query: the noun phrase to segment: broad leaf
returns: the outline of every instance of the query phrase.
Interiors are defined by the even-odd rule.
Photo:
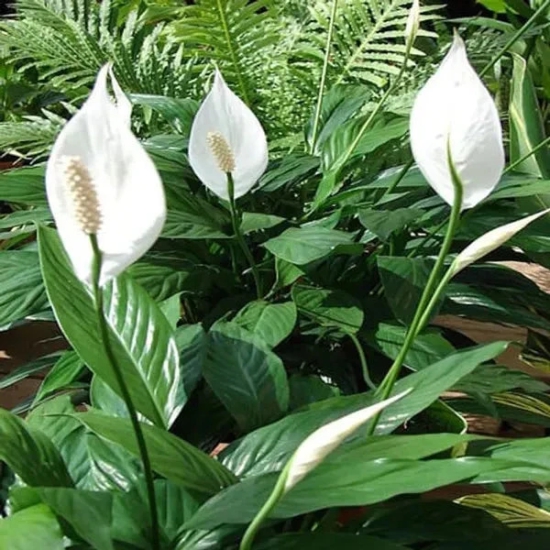
[[[291,334],[297,319],[296,305],[292,302],[287,302],[279,304],[272,304],[262,300],[258,300],[248,304],[242,310],[238,312],[233,321],[235,323],[258,336],[262,339],[271,347],[275,347]]]
[[[124,374],[129,391],[138,410],[157,425],[168,426],[174,421],[182,407],[185,399],[178,362],[178,354],[173,334],[166,318],[149,296],[125,274],[105,285],[104,291],[104,312],[107,320],[110,341],[115,357]],[[120,392],[114,373],[105,353],[101,340],[92,297],[88,288],[77,279],[71,269],[56,232],[50,229],[39,227],[39,245],[43,276],[50,301],[63,332],[83,361],[115,391]]]
[[[144,434],[153,470],[182,487],[208,495],[214,494],[222,487],[228,486],[236,482],[236,478],[221,464],[185,441],[163,430],[150,425],[142,424]],[[77,413],[73,416],[98,435],[121,446],[137,456],[139,452],[135,436],[130,420],[110,417],[96,412]]]
[[[48,306],[48,301],[42,280],[39,258],[36,252],[26,251],[8,251],[0,253],[0,327],[4,326],[11,322],[22,319],[29,315],[43,311]]]
[[[262,340],[234,323],[223,323],[219,322],[208,332],[208,353],[203,368],[204,377],[214,392],[243,430],[247,431],[274,421],[281,417],[288,407],[289,393],[285,369],[281,361]]]
[[[404,547],[388,540],[383,539],[366,535],[358,535],[350,533],[302,533],[300,534],[285,534],[276,536],[265,542],[257,545],[257,550],[333,550],[337,548],[348,550],[364,550],[368,548],[370,550],[406,550]]]
[[[334,291],[330,290],[310,287],[294,286],[292,290],[292,297],[300,313],[314,320],[322,326],[337,328],[346,332],[354,333],[358,331],[363,323],[364,316],[360,303],[351,296],[339,290]]]
[[[0,200],[12,203],[19,203],[34,206],[46,206],[47,202],[45,194],[44,181],[45,166],[33,166],[14,169],[9,171],[0,173]]]
[[[324,258],[331,254],[338,245],[349,244],[352,242],[351,235],[341,231],[333,230],[318,226],[309,226],[305,227],[288,229],[278,236],[267,241],[264,246],[277,257],[293,264],[302,265]]]
[[[40,548],[51,550],[63,550],[65,547],[63,534],[54,514],[46,505],[37,504],[0,521],[0,548],[7,550],[36,550]]]
[[[78,379],[85,370],[84,364],[78,354],[73,351],[66,351],[55,363],[44,379],[37,392],[33,406],[50,394],[56,392],[69,386]]]
[[[73,483],[61,456],[52,442],[46,435],[28,426],[20,419],[11,413],[0,408],[0,459],[7,463],[14,472],[27,484],[33,486],[50,486],[71,487]]]

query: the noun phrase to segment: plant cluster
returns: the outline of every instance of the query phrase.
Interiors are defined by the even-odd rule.
[[[57,323],[65,349],[30,362],[0,380],[1,390],[34,373],[48,371],[37,393],[10,412],[0,409],[1,506],[0,549],[152,550],[371,548],[375,550],[548,547],[549,449],[547,437],[515,439],[468,433],[467,415],[549,428],[548,386],[538,378],[500,365],[500,356],[514,343],[501,341],[479,345],[441,319],[445,316],[522,327],[528,334],[521,356],[536,369],[548,369],[550,296],[506,262],[535,262],[550,268],[549,209],[550,0],[486,0],[490,16],[447,22],[439,6],[404,0],[198,0],[190,6],[170,0],[15,0],[15,15],[0,22],[3,85],[0,148],[24,164],[0,174],[0,197],[9,211],[0,218],[0,328],[4,330],[40,319]]]

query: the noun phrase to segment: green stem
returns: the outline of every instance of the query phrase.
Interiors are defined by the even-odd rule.
[[[366,359],[362,346],[355,334],[351,333],[346,333],[350,339],[353,343],[357,351],[359,358],[362,370],[363,376],[365,382],[369,388],[375,390],[376,388],[370,377],[370,376]]]
[[[100,335],[104,349],[122,396],[127,408],[136,439],[143,467],[148,497],[151,518],[152,534],[152,550],[161,550],[158,514],[156,503],[153,473],[144,435],[139,421],[137,412],[122,371],[115,357],[110,343],[108,329],[103,308],[103,292],[99,285],[102,260],[102,254],[99,248],[96,235],[92,234],[90,238],[93,253],[92,276],[92,288],[94,296],[98,324]]]
[[[333,0],[333,4],[330,18],[326,44],[324,60],[319,87],[319,91],[317,101],[312,132],[310,152],[313,154],[318,132],[324,91],[329,60],[333,34],[338,2],[338,0]]]
[[[288,470],[288,464],[280,475],[274,488],[271,494],[258,513],[248,527],[242,539],[239,550],[251,550],[253,542],[261,526],[268,517],[284,493]]]
[[[387,100],[393,93],[397,85],[400,81],[406,69],[408,61],[410,57],[411,47],[413,45],[408,45],[405,54],[404,61],[396,78],[392,82],[374,109],[361,127],[357,135],[349,147],[344,155],[339,161],[339,167],[342,168],[350,158],[359,143],[363,137],[365,133],[381,110]]]
[[[441,250],[424,289],[412,321],[407,331],[403,345],[385,377],[377,392],[381,400],[387,399],[390,395],[399,375],[406,356],[414,340],[429,318],[432,310],[448,279],[448,272],[440,282],[440,274],[449,251],[459,222],[463,196],[463,185],[453,163],[449,143],[447,149],[448,164],[453,182],[454,192],[454,199],[448,226]],[[369,435],[373,434],[381,414],[377,414],[369,425]]]
[[[550,143],[550,136],[542,141],[526,154],[522,157],[510,165],[504,170],[503,175],[508,173],[518,166],[545,146]]]
[[[248,262],[252,272],[255,283],[257,298],[263,299],[261,281],[258,269],[256,265],[253,257],[241,231],[234,194],[234,183],[232,174],[227,172],[228,192],[230,208],[231,220],[234,234]]]
[[[516,32],[488,64],[484,67],[480,73],[480,77],[482,77],[490,71],[494,66],[508,51],[535,23],[539,17],[550,7],[550,0],[546,0],[533,14],[523,26],[519,28]]]

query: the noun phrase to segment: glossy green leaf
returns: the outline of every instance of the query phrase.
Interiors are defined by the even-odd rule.
[[[274,168],[269,170],[260,180],[259,185],[263,192],[273,192],[284,186],[288,186],[299,183],[319,168],[320,162],[318,158],[310,155],[293,153],[283,156],[279,165]]]
[[[203,368],[203,374],[207,382],[214,392],[243,430],[247,431],[274,421],[281,417],[288,407],[289,393],[285,369],[281,360],[269,348],[263,340],[243,329],[236,323],[218,323],[208,332],[208,353]]]
[[[45,166],[33,166],[14,169],[9,171],[0,172],[0,200],[13,203],[17,203],[34,206],[46,206],[47,202],[45,193],[44,180]]]
[[[197,214],[183,211],[168,210],[167,217],[163,230],[162,236],[166,238],[175,239],[188,239],[192,240],[211,239],[228,239],[233,237],[224,232],[224,228],[213,220]]]
[[[326,383],[318,375],[304,375],[296,374],[289,377],[290,397],[290,410],[295,410],[315,402],[338,396],[340,392],[337,387],[331,385]]]
[[[84,364],[78,354],[73,351],[66,351],[55,363],[44,379],[37,392],[33,407],[47,396],[68,386],[78,379],[85,370]]]
[[[66,488],[41,488],[37,490],[42,500],[46,504],[59,516],[69,523],[78,535],[84,540],[91,544],[95,550],[113,550],[114,546],[111,539],[112,494],[108,492],[95,492]]]
[[[364,227],[373,233],[380,239],[385,241],[395,232],[400,231],[412,222],[416,220],[424,214],[422,210],[410,208],[398,208],[394,210],[374,210],[372,209],[359,211],[359,220]]]
[[[51,550],[61,550],[65,548],[62,531],[53,512],[46,505],[37,504],[0,521],[0,550],[36,550],[40,548]]]
[[[288,229],[278,236],[267,241],[264,245],[269,251],[277,257],[293,264],[302,265],[324,258],[331,254],[338,245],[348,244],[352,242],[351,235],[341,231],[333,230],[318,226],[307,226],[305,227]]]
[[[407,324],[411,322],[414,315],[422,293],[427,282],[431,269],[431,264],[424,259],[400,257],[378,256],[377,263],[386,298],[396,318]]]
[[[249,303],[234,316],[233,322],[264,340],[271,348],[276,346],[289,336],[294,328],[297,318],[296,305],[292,302],[288,302],[277,304],[272,304],[262,300],[258,300]]]
[[[208,338],[201,324],[184,325],[177,328],[175,334],[176,342],[180,355],[180,367],[182,371],[183,384],[187,395],[191,395],[202,377],[203,366],[207,356],[208,344]]]
[[[93,491],[129,491],[137,482],[141,474],[139,462],[128,452],[118,445],[114,445],[93,433],[70,415],[75,412],[69,396],[64,395],[45,402],[32,411],[27,419],[31,427],[39,430],[51,439],[63,458],[71,476],[78,488]]]
[[[8,374],[0,379],[0,390],[4,389],[28,377],[41,372],[46,369],[52,367],[60,357],[59,351],[51,354],[41,357],[14,369]]]
[[[522,158],[537,146],[545,137],[542,116],[538,104],[535,88],[525,60],[517,54],[512,54],[513,62],[513,70],[511,84],[510,105],[509,109],[510,115],[510,161],[514,162]],[[547,147],[543,147],[520,164],[516,170],[547,179],[550,175],[550,151]]]
[[[127,276],[122,275],[104,287],[104,309],[108,324],[109,335],[115,357],[124,373],[128,387],[138,410],[157,425],[168,426],[174,421],[182,407],[185,399],[178,362],[178,354],[172,330],[163,314],[147,294]],[[59,323],[65,335],[83,361],[114,390],[120,392],[115,377],[102,345],[92,297],[87,287],[74,276],[56,232],[50,229],[39,227],[39,242],[42,271],[49,298]]]
[[[363,323],[364,315],[360,303],[350,295],[338,290],[334,291],[325,289],[309,287],[294,286],[292,290],[292,297],[300,313],[314,320],[322,326],[337,328],[346,332],[350,332],[354,333],[358,331]]]
[[[47,436],[27,425],[19,418],[6,410],[0,408],[0,459],[7,463],[12,470],[27,484],[33,486],[62,486],[71,487],[73,483],[61,456],[52,442]]]
[[[270,214],[266,214],[249,212],[245,212],[242,214],[241,231],[245,234],[267,229],[274,227],[285,221],[285,218],[284,218]]]
[[[259,429],[230,445],[221,455],[223,463],[232,471],[240,476],[258,475],[262,473],[280,470],[301,442],[314,431],[324,424],[367,406],[373,402],[373,395],[370,393],[338,397],[314,403],[308,410],[292,414],[273,424]],[[397,382],[392,392],[393,396],[412,388],[412,392],[383,412],[376,430],[376,434],[387,434],[432,404],[442,393],[455,385],[458,381],[471,372],[479,365],[494,358],[506,349],[507,343],[497,342],[457,352],[419,372],[409,375]]]
[[[0,327],[24,318],[29,315],[43,311],[48,306],[48,301],[42,280],[39,258],[36,252],[26,251],[7,251],[0,253]]]
[[[236,482],[236,478],[220,463],[181,439],[163,430],[150,425],[142,424],[144,434],[153,470],[182,487],[208,495],[214,494],[222,487],[228,486]],[[98,435],[123,447],[135,455],[139,454],[134,432],[129,420],[111,417],[95,412],[77,413],[73,416]]]

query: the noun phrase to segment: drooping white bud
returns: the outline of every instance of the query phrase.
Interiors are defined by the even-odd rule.
[[[61,156],[59,163],[73,202],[75,220],[83,231],[88,234],[97,234],[101,227],[101,211],[96,190],[88,170],[79,156]]]
[[[420,5],[419,0],[413,0],[412,6],[409,12],[405,30],[405,41],[407,48],[411,48],[414,43],[420,27]]]
[[[531,223],[542,216],[550,212],[550,208],[545,210],[493,229],[477,239],[465,248],[454,260],[450,268],[452,277],[469,265],[480,259],[489,253],[498,248]]]
[[[223,135],[219,132],[208,132],[207,139],[208,144],[217,161],[220,170],[226,173],[231,173],[235,171],[235,161],[233,153],[229,144]]]

